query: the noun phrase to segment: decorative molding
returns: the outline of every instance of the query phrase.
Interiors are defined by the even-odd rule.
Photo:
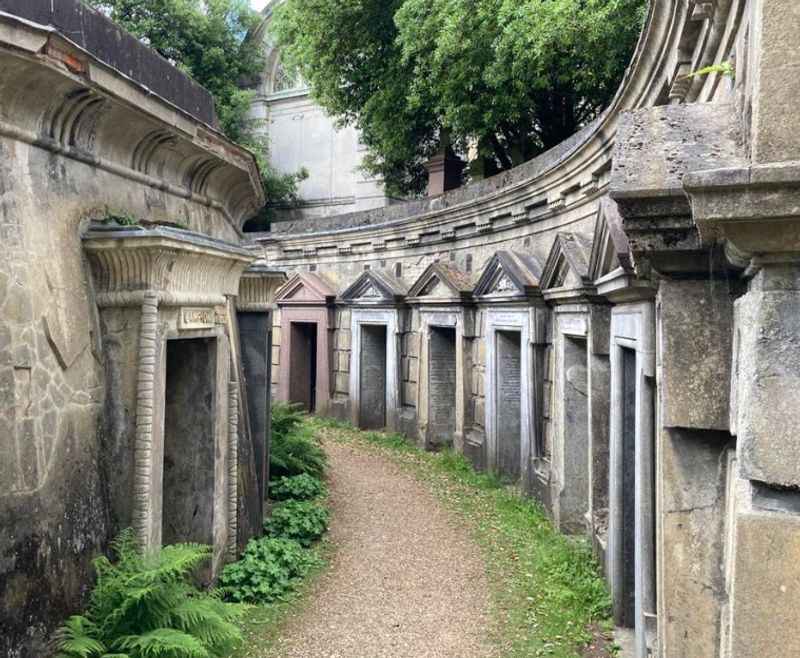
[[[228,534],[227,556],[230,561],[235,561],[238,556],[238,472],[239,468],[238,459],[239,405],[239,382],[231,381],[228,386],[228,490],[227,494]]]
[[[108,227],[95,225],[84,235],[83,244],[92,266],[98,303],[102,307],[135,305],[145,290],[158,292],[162,306],[190,305],[209,306],[224,304],[226,297],[238,295],[242,273],[256,258],[251,252],[240,247],[191,232],[163,227],[146,229],[141,227]]]
[[[418,302],[467,301],[472,295],[472,285],[468,276],[450,264],[437,261],[427,267],[408,292],[408,298]]]
[[[239,294],[236,301],[236,307],[238,311],[253,312],[265,312],[271,310],[275,307],[275,301],[278,289],[286,282],[287,278],[285,272],[279,272],[269,269],[265,266],[256,265],[245,271],[240,280],[239,289]]]
[[[254,157],[194,116],[113,68],[51,27],[23,20],[10,14],[0,12],[0,67],[4,72],[0,85],[0,97],[13,99],[13,110],[4,114],[4,121],[0,123],[0,135],[69,158],[172,195],[218,210],[236,230],[264,204],[263,190]]]
[[[345,303],[354,304],[364,303],[372,305],[377,304],[398,304],[403,301],[408,291],[406,285],[399,279],[386,272],[378,270],[370,270],[362,273],[340,296],[340,300]]]
[[[531,255],[502,250],[495,253],[484,268],[473,292],[474,297],[480,302],[497,301],[529,300],[540,296],[540,281],[542,274],[542,268],[539,262]]]
[[[148,551],[154,550],[160,542],[160,537],[155,537],[152,525],[153,511],[152,506],[153,444],[154,403],[156,363],[158,356],[158,309],[159,301],[157,293],[148,290],[145,294],[141,312],[139,344],[139,357],[137,379],[136,436],[134,459],[133,526],[139,543],[143,550]]]

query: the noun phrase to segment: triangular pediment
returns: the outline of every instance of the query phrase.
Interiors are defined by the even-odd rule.
[[[596,219],[593,246],[589,263],[589,277],[591,281],[596,281],[621,267],[627,271],[632,271],[632,266],[627,239],[622,230],[622,221],[616,203],[608,197],[601,202]]]
[[[542,269],[538,261],[531,255],[510,251],[498,251],[492,257],[484,268],[474,292],[475,297],[487,298],[500,297],[505,299],[511,297],[525,298],[538,294]]]
[[[571,233],[559,233],[556,237],[545,265],[542,281],[542,290],[547,290],[559,288],[576,289],[583,288],[590,284],[589,275],[589,260],[591,252],[591,245],[588,239],[581,234]]]
[[[385,272],[374,271],[370,270],[362,273],[339,297],[344,301],[354,303],[397,303],[405,297],[407,289],[404,283],[399,279]]]
[[[331,285],[324,279],[318,275],[311,273],[296,273],[276,292],[276,300],[277,304],[309,304],[309,305],[330,303],[335,298],[336,294]]]
[[[421,300],[460,300],[470,296],[472,291],[472,286],[468,276],[450,264],[435,262],[429,266],[417,280],[410,290],[407,296]]]

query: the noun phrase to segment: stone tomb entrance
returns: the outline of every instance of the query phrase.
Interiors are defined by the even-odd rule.
[[[457,372],[456,349],[456,327],[429,326],[428,362],[428,431],[432,441],[439,446],[452,443],[456,428],[456,406]]]
[[[386,325],[361,324],[359,370],[360,368],[359,397],[359,427],[366,429],[381,429],[386,427],[387,356],[387,329]]]
[[[522,483],[527,490],[538,496],[540,491],[546,491],[547,474],[536,467],[544,456],[536,447],[543,445],[542,411],[544,403],[544,354],[549,316],[541,298],[540,283],[542,267],[532,255],[509,251],[497,251],[487,263],[475,288],[474,295],[479,306],[482,326],[480,333],[484,338],[486,347],[484,392],[485,406],[485,459],[488,469]]]
[[[619,580],[620,585],[618,620],[619,625],[630,628],[635,627],[635,540],[636,508],[637,504],[635,471],[636,457],[636,352],[629,348],[620,348],[622,372],[621,411],[621,434],[620,475],[622,490],[630,493],[623,497],[621,503],[622,507],[619,531],[621,548],[622,564]]]
[[[521,355],[521,332],[517,331],[498,330],[495,334],[495,420],[497,452],[496,471],[515,480],[520,477],[521,465],[522,418]]]
[[[609,527],[607,564],[616,624],[635,629],[636,658],[645,658],[654,645],[657,614],[655,529],[655,441],[654,437],[655,403],[655,336],[654,305],[649,301],[618,304],[612,309],[611,328],[611,401]]]
[[[469,277],[450,263],[435,261],[420,275],[409,291],[408,302],[412,309],[411,325],[419,341],[419,352],[416,400],[410,401],[416,405],[418,440],[426,449],[452,445],[457,452],[463,453],[468,450],[465,444],[465,429],[472,425],[472,414],[467,404],[468,376],[471,370],[471,342],[474,337],[474,310],[472,306],[472,285]],[[453,417],[446,407],[449,403],[454,408]]]
[[[362,273],[341,295],[340,304],[351,309],[349,330],[351,335],[348,390],[352,423],[364,429],[382,429],[399,430],[400,396],[400,327],[406,288],[403,282],[384,271],[370,270]]]
[[[216,340],[208,338],[167,341],[164,422],[163,506],[162,519],[162,543],[169,544],[187,541],[208,544],[213,543],[213,520],[216,446],[214,428],[215,400]]]
[[[290,322],[290,361],[289,365],[290,373],[290,387],[289,402],[301,405],[303,409],[311,413],[317,411],[317,371],[318,357],[317,353],[318,333],[317,323],[303,322]]]
[[[213,545],[213,558],[207,578],[217,574],[226,558],[235,557],[239,533],[238,518],[240,501],[239,474],[240,367],[232,311],[242,272],[254,260],[251,254],[241,248],[183,230],[158,228],[92,226],[83,239],[91,263],[103,329],[103,348],[109,381],[104,462],[115,485],[109,493],[115,532],[132,526],[140,544],[147,552],[174,542],[198,542]],[[250,539],[245,528],[242,540]]]
[[[331,382],[329,337],[334,302],[336,294],[331,285],[320,276],[309,273],[297,273],[276,292],[276,302],[280,312],[279,382],[278,396],[281,401],[301,404],[306,409],[322,415],[329,413]]]

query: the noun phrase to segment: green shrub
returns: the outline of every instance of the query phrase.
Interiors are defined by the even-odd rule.
[[[306,473],[289,477],[281,477],[269,483],[269,494],[271,499],[279,501],[294,500],[309,500],[319,497],[325,493],[326,489],[324,483],[320,480]]]
[[[223,602],[215,595],[202,592],[189,582],[192,573],[212,556],[210,547],[193,544],[180,544],[163,548],[156,556],[145,558],[139,554],[133,532],[129,530],[122,533],[112,545],[116,558],[114,564],[104,556],[94,560],[97,583],[91,595],[88,610],[82,615],[71,617],[57,633],[55,639],[59,658],[136,658],[204,658],[226,655],[242,637],[237,621],[243,611],[242,607]]]
[[[310,569],[318,563],[318,558],[313,552],[303,548],[299,543],[285,538],[263,537],[249,542],[241,559],[237,562],[226,566],[221,577],[221,591],[233,601],[262,604],[274,602],[284,597]]]
[[[284,437],[300,427],[306,415],[301,406],[297,404],[273,403],[271,410],[271,427],[273,438],[278,437]]]
[[[264,524],[265,529],[270,535],[294,540],[307,547],[324,534],[328,527],[329,515],[328,509],[315,501],[287,501],[275,507],[270,517]]]
[[[275,478],[307,474],[319,479],[323,476],[327,461],[326,456],[310,427],[299,425],[292,425],[288,433],[273,431],[270,453],[270,475]],[[281,422],[285,422],[286,418],[282,418]]]

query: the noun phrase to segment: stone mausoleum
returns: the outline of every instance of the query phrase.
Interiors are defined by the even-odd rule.
[[[253,158],[218,134],[208,94],[76,0],[0,0],[0,450],[0,649],[6,658],[40,658],[48,631],[80,602],[92,559],[120,527],[133,526],[146,547],[186,538],[214,544],[216,570],[256,529],[263,513],[269,396],[368,428],[388,428],[431,450],[450,445],[481,467],[505,475],[543,503],[562,532],[587,537],[600,561],[612,593],[615,622],[635,658],[786,658],[800,655],[800,219],[800,5],[794,0],[654,0],[632,64],[613,103],[597,120],[556,148],[509,172],[439,196],[382,208],[279,224],[271,233],[243,233],[242,227],[263,202]],[[141,219],[134,226],[111,218],[122,213]]]

